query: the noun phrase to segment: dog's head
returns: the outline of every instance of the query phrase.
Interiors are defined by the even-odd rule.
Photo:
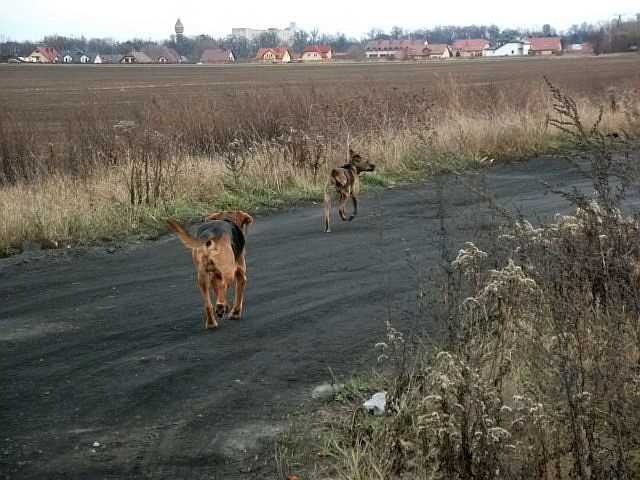
[[[368,160],[364,159],[360,155],[356,153],[351,149],[349,149],[349,159],[350,157],[349,163],[354,165],[358,173],[365,171],[374,171],[375,165]]]
[[[230,220],[247,234],[249,226],[253,223],[253,219],[251,216],[240,210],[224,210],[226,211],[217,212],[210,215],[205,219],[206,221],[221,220]]]

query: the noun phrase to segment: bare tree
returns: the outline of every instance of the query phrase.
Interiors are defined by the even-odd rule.
[[[319,36],[319,29],[317,28],[315,28],[311,30],[309,34],[310,36],[311,44],[316,44]]]
[[[309,39],[309,35],[306,31],[302,30],[298,30],[294,32],[293,44],[292,47],[294,50],[299,52],[303,50],[308,44]]]

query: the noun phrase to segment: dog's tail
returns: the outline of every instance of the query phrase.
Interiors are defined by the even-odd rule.
[[[168,219],[167,221],[171,227],[175,230],[178,236],[182,242],[186,247],[191,249],[199,247],[203,244],[188,233],[178,222],[173,219]]]

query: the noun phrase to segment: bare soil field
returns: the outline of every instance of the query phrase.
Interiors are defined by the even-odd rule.
[[[636,54],[619,56],[453,60],[422,63],[363,63],[315,65],[296,64],[288,65],[246,65],[213,66],[181,65],[177,66],[137,65],[130,66],[112,65],[81,66],[77,65],[0,65],[0,108],[18,120],[28,120],[40,129],[48,130],[66,119],[79,117],[88,110],[93,110],[117,120],[130,119],[138,108],[155,99],[197,106],[199,100],[214,97],[222,101],[229,100],[245,93],[264,92],[280,92],[288,88],[316,89],[340,91],[383,92],[388,89],[399,89],[431,96],[436,103],[441,92],[449,85],[453,88],[475,87],[483,89],[489,97],[510,91],[547,76],[551,81],[571,93],[586,94],[602,94],[606,90],[624,86],[640,76],[640,58]]]

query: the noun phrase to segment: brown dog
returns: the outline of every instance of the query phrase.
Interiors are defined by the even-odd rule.
[[[172,219],[167,220],[184,245],[191,249],[193,261],[197,271],[199,287],[203,297],[205,312],[205,328],[218,328],[217,318],[222,318],[230,310],[226,300],[227,289],[235,282],[236,289],[234,302],[229,318],[236,319],[241,317],[246,280],[245,239],[242,229],[244,225],[248,226],[253,221],[252,217],[241,211],[230,212],[229,218],[224,216],[225,212],[219,212],[223,219],[214,219],[201,225],[198,229],[195,237],[188,233],[182,226]],[[214,311],[209,292],[212,288],[216,296],[216,306]],[[214,214],[207,218],[213,217],[220,214]]]
[[[352,221],[357,214],[358,210],[359,174],[364,171],[374,171],[375,165],[364,159],[350,149],[349,154],[350,159],[348,163],[340,167],[332,169],[325,187],[324,202],[324,232],[330,232],[330,213],[332,198],[333,194],[340,200],[339,211],[340,216],[343,221]],[[353,204],[353,212],[347,219],[346,212],[346,203],[350,197]]]

